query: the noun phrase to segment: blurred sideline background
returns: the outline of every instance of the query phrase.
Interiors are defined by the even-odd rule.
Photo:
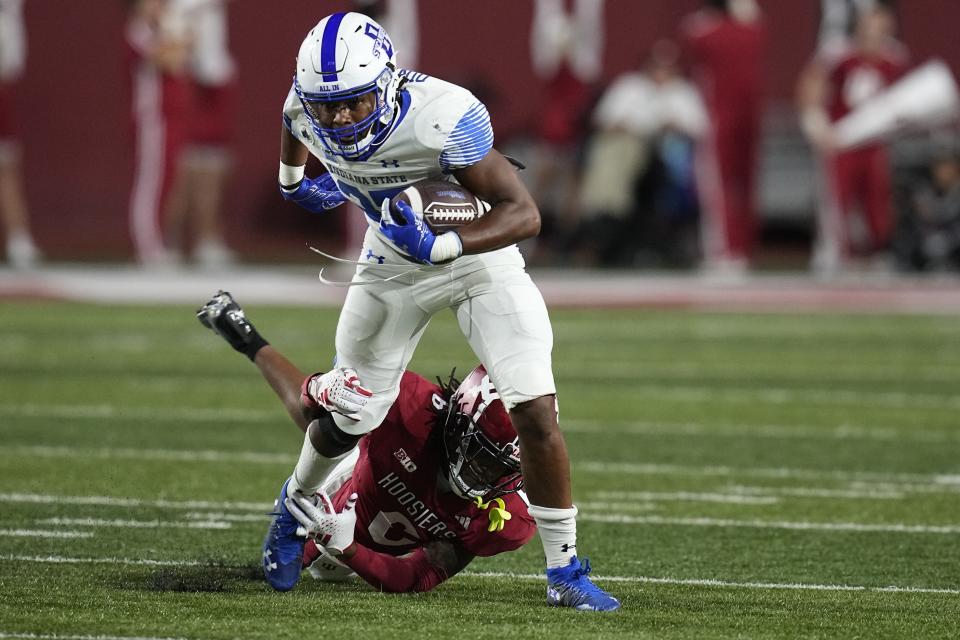
[[[529,164],[525,177],[538,196],[545,216],[544,239],[523,248],[532,266],[556,268],[617,266],[631,274],[667,269],[695,273],[710,272],[697,231],[686,237],[644,227],[631,227],[651,241],[610,262],[578,244],[584,229],[577,224],[580,195],[556,194],[582,179],[591,135],[596,128],[590,116],[604,92],[623,73],[640,69],[663,38],[676,42],[679,74],[690,78],[697,70],[683,48],[684,20],[711,3],[698,0],[600,1],[599,66],[580,83],[582,110],[568,146],[575,176],[553,186],[536,184],[542,176],[540,138],[550,96],[558,96],[556,79],[537,71],[531,39],[539,5],[533,1],[489,0],[483,3],[413,0],[417,44],[414,69],[471,87],[489,105],[499,147]],[[49,270],[78,263],[137,263],[128,227],[128,211],[134,159],[128,74],[124,61],[125,31],[132,3],[111,0],[68,4],[57,0],[27,0],[22,6],[28,44],[25,72],[14,86],[13,100],[32,235],[45,258],[35,268]],[[281,107],[290,85],[295,55],[304,33],[323,16],[334,11],[357,9],[384,11],[387,3],[287,0],[278,4],[236,0],[225,3],[229,46],[236,68],[232,132],[228,145],[231,163],[220,217],[231,256],[220,265],[317,262],[305,245],[310,243],[350,258],[356,250],[356,212],[314,217],[281,200],[275,184]],[[817,50],[828,1],[761,2],[766,42],[762,57],[761,126],[757,167],[758,244],[747,263],[748,270],[808,273],[815,235],[819,193],[813,150],[801,131],[801,115],[796,107],[798,78]],[[935,57],[943,60],[954,74],[960,70],[960,41],[954,35],[960,8],[954,0],[915,0],[893,4],[897,37],[909,50],[911,68]],[[916,183],[928,179],[931,157],[954,144],[955,130],[952,125],[901,135],[890,141],[894,212],[898,218],[909,215]],[[888,245],[884,264],[869,263],[867,271],[885,274],[923,272],[924,264],[897,259]],[[6,274],[6,291],[21,292],[30,282]],[[577,2],[556,3],[571,16]],[[936,270],[951,274],[953,267],[945,262]],[[937,291],[952,286],[940,278]],[[845,5],[871,4],[840,0]],[[187,257],[181,268],[193,268]]]

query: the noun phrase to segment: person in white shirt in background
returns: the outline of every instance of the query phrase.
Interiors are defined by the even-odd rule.
[[[589,240],[585,259],[608,265],[627,262],[640,240],[632,230],[635,215],[653,213],[637,211],[636,184],[667,143],[676,142],[690,147],[706,129],[706,110],[696,88],[679,73],[678,62],[679,50],[671,40],[659,40],[652,48],[642,70],[629,71],[616,77],[600,99],[591,117],[593,132],[586,153],[579,201],[580,229],[575,238]]]
[[[41,254],[34,242],[29,227],[29,213],[23,186],[22,149],[13,119],[15,84],[23,74],[26,57],[26,37],[23,16],[23,0],[0,0],[0,213],[6,237],[6,259],[13,268],[27,269],[34,266],[41,260]]]

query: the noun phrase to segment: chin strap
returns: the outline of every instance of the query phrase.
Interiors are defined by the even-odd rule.
[[[482,510],[488,510],[489,525],[488,526],[488,532],[499,532],[503,530],[506,522],[512,518],[512,514],[506,509],[505,502],[500,498],[495,498],[489,502],[484,503],[481,497],[477,496],[474,500],[477,507]]]

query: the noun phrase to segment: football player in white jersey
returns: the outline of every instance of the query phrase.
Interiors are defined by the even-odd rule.
[[[296,537],[297,522],[283,505],[288,494],[313,495],[334,463],[349,453],[362,435],[379,425],[397,396],[401,376],[433,314],[452,309],[472,349],[487,367],[521,439],[523,477],[546,555],[548,604],[594,610],[617,610],[619,602],[589,581],[589,563],[576,558],[576,508],[572,502],[566,444],[557,424],[556,394],[551,367],[552,331],[543,298],[527,274],[515,243],[539,233],[540,212],[509,161],[492,147],[493,133],[487,109],[467,90],[424,74],[398,68],[393,43],[380,24],[358,13],[336,13],[321,20],[309,33],[300,47],[294,81],[284,106],[279,181],[283,196],[318,214],[349,199],[363,210],[369,226],[336,332],[336,366],[352,368],[372,394],[358,412],[312,423],[291,478],[284,484],[264,547],[278,563],[266,578],[278,590],[292,589],[299,577],[304,539]],[[389,198],[413,183],[428,178],[456,181],[491,205],[490,212],[468,225],[435,236],[421,215],[404,202],[391,207]],[[304,166],[312,153],[330,172],[316,179],[304,176]]]

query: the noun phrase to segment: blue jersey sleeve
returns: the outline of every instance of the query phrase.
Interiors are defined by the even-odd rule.
[[[447,138],[439,158],[439,163],[442,170],[447,173],[475,164],[485,157],[492,147],[493,143],[493,132],[488,111],[483,104],[477,100],[460,119]]]

